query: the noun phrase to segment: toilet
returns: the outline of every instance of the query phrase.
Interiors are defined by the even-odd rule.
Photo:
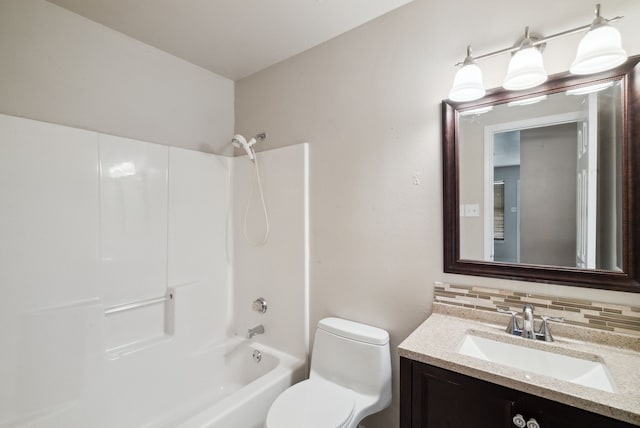
[[[290,387],[279,395],[269,409],[265,424],[265,428],[356,428],[363,418],[386,408],[392,401],[389,337],[387,331],[363,324],[338,318],[326,318],[319,321],[316,331],[309,378]]]

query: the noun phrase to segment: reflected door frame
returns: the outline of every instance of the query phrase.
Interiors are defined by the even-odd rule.
[[[588,108],[588,120],[578,125],[578,150],[577,154],[578,166],[576,173],[577,189],[578,194],[576,232],[577,243],[576,248],[576,267],[583,269],[596,269],[596,263],[597,223],[596,225],[597,213],[598,139],[597,135],[598,123],[598,98],[596,93],[591,93],[589,97]]]
[[[589,121],[585,112],[577,111],[573,112],[539,117],[535,118],[490,125],[484,127],[484,152],[483,154],[485,167],[483,173],[484,177],[483,192],[483,222],[484,226],[483,233],[483,261],[494,261],[493,203],[494,159],[494,140],[495,134],[505,132],[537,128],[570,123],[577,123]],[[518,261],[520,258],[520,241],[518,237]],[[520,195],[518,191],[518,199]]]

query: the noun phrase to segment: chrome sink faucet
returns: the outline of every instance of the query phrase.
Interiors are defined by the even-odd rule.
[[[530,304],[525,304],[522,313],[522,323],[519,322],[517,318],[517,311],[505,310],[497,307],[497,311],[501,313],[507,313],[511,315],[511,319],[506,329],[507,333],[529,339],[534,339],[552,342],[553,338],[548,327],[548,321],[560,322],[564,322],[564,318],[560,317],[540,316],[542,323],[538,331],[535,331],[534,320],[534,307]]]
[[[530,304],[525,304],[522,314],[523,323],[521,336],[528,339],[535,339],[534,322],[533,306]]]

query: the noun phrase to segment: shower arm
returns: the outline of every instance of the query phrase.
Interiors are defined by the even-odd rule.
[[[259,141],[260,142],[264,142],[267,136],[268,135],[264,132],[258,134],[248,142],[248,146],[251,147]]]

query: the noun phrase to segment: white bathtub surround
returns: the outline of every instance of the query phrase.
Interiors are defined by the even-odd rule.
[[[0,427],[119,427],[164,426],[257,427],[264,419],[271,398],[302,376],[303,361],[261,345],[262,360],[257,366],[251,358],[253,343],[227,335],[233,322],[231,282],[232,250],[228,222],[231,205],[231,159],[40,122],[0,114],[0,282],[4,294],[0,302],[0,350]],[[237,407],[241,401],[263,410],[263,414]],[[201,411],[208,424],[186,422]],[[141,301],[154,303],[118,312],[126,305]],[[231,417],[242,417],[236,426]]]
[[[231,263],[228,221],[230,213],[230,188],[232,167],[230,159],[177,148],[170,148],[169,159],[169,203],[168,244],[168,283],[176,292],[176,333],[183,333],[190,337],[194,347],[207,343],[215,342],[228,335],[230,319],[231,277]],[[184,311],[177,310],[182,304],[186,306]]]
[[[0,281],[2,292],[0,303],[0,322],[3,327],[0,336],[0,426],[12,420],[34,418],[45,409],[71,407],[74,399],[82,394],[85,360],[99,356],[99,338],[86,333],[86,326],[93,325],[97,336],[102,336],[98,315],[97,252],[98,218],[97,135],[84,131],[35,122],[28,122],[8,116],[0,116],[0,201]]]
[[[168,152],[168,147],[98,133],[99,179],[98,185],[99,195],[98,279],[101,301],[105,307],[163,296],[166,292],[167,276],[167,262]],[[105,339],[107,348],[114,348],[164,334],[164,305],[156,304],[129,311],[118,312],[105,317]]]
[[[308,143],[303,143],[277,149],[258,152],[257,157],[269,219],[271,233],[267,242],[260,246],[250,244],[243,236],[243,218],[250,192],[251,180],[255,180],[254,164],[245,156],[234,158],[233,207],[234,279],[234,332],[241,336],[246,335],[248,329],[263,324],[266,332],[253,338],[258,342],[266,344],[302,359],[306,359],[309,341],[308,314],[309,285],[308,210]],[[265,225],[260,197],[256,187],[251,201],[247,223],[247,236],[254,241],[259,241],[263,234]],[[268,310],[263,314],[252,310],[252,301],[263,296],[268,303]],[[270,144],[268,137],[265,144]]]

